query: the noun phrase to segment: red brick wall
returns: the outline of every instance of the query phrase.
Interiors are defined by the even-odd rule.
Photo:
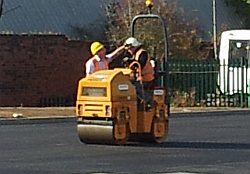
[[[75,105],[77,83],[80,78],[84,76],[84,62],[89,56],[89,49],[88,51],[89,44],[78,41],[74,41],[68,40],[64,35],[0,35],[0,106],[45,106],[68,105]]]

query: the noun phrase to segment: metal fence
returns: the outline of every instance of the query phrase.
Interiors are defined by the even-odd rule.
[[[250,72],[248,67],[248,63],[242,59],[232,62],[219,62],[215,60],[176,60],[172,59],[174,60],[169,60],[169,69],[170,101],[172,106],[180,107],[185,106],[190,106],[223,107],[250,107],[249,86],[250,80]]]
[[[168,62],[169,72],[169,76],[170,102],[172,106],[181,107],[195,106],[214,107],[250,107],[250,68],[249,63],[242,59],[238,59],[234,61],[225,62],[219,62],[212,59],[208,60],[170,59]],[[69,106],[74,105],[74,97],[67,96],[65,97],[47,97],[41,98],[40,106]]]

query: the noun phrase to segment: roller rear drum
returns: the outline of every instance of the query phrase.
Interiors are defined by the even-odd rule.
[[[97,122],[86,122],[78,123],[77,126],[77,130],[79,138],[83,143],[90,144],[125,144],[127,140],[128,134],[127,125],[122,123],[118,123],[114,121],[107,121],[99,123]]]

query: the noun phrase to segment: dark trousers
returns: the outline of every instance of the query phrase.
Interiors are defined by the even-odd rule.
[[[148,90],[144,89],[144,85],[143,87],[144,84],[142,84],[138,81],[132,81],[132,84],[135,86],[138,100],[137,104],[138,102],[139,107],[141,106],[140,104],[142,103],[146,105],[144,106],[148,105],[152,105],[153,103],[153,97],[152,90]]]

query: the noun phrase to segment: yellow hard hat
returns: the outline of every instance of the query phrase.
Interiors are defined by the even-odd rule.
[[[92,43],[90,49],[92,54],[94,55],[104,47],[104,45],[97,41],[96,41]]]

